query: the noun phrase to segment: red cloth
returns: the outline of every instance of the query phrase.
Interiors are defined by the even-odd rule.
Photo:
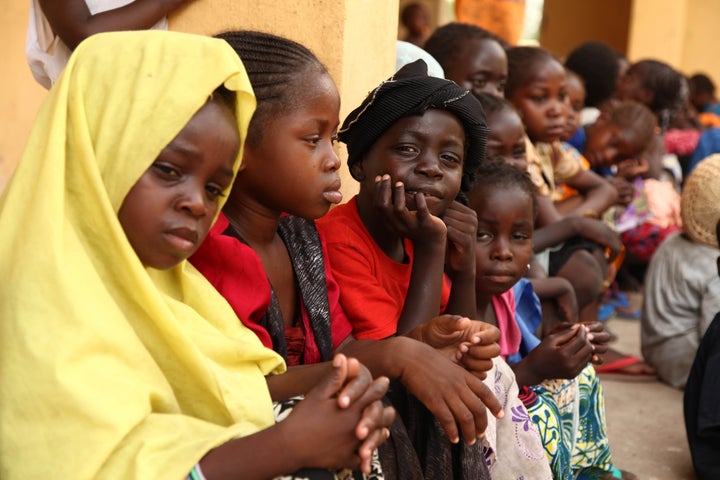
[[[505,358],[509,355],[515,354],[519,352],[520,345],[522,338],[522,334],[516,320],[515,314],[516,310],[514,292],[512,288],[503,293],[492,297],[492,304],[497,320],[497,326],[501,333],[500,339],[498,343],[501,349],[501,355]]]
[[[396,334],[398,321],[403,309],[411,278],[414,249],[411,241],[405,238],[404,245],[408,263],[399,263],[392,260],[377,245],[360,218],[357,210],[356,197],[347,203],[333,208],[330,213],[317,222],[319,230],[326,236],[331,268],[341,290],[340,298],[343,307],[352,324],[354,337],[369,339],[382,339]],[[446,307],[450,293],[449,279],[444,277],[441,296],[441,313]]]
[[[247,327],[254,331],[266,347],[273,348],[272,342],[268,333],[259,323],[271,302],[270,283],[260,258],[254,250],[234,237],[223,234],[230,223],[222,213],[196,253],[190,259],[191,263],[205,276],[230,304],[237,315]],[[351,333],[352,328],[340,305],[338,287],[326,260],[325,265],[326,279],[330,309],[333,349],[337,348]],[[303,364],[316,363],[320,361],[320,353],[316,344],[305,305],[300,296],[300,312],[305,341]],[[325,259],[329,259],[327,249],[323,243],[323,251]]]

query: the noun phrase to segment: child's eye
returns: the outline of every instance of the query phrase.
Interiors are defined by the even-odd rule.
[[[497,83],[498,90],[504,92],[506,88],[506,81],[501,81]]]
[[[492,239],[492,235],[488,232],[484,231],[478,231],[477,234],[477,241],[482,241],[482,242],[491,240]]]
[[[485,87],[487,83],[486,79],[482,78],[474,78],[473,80],[472,78],[472,83],[473,87],[479,88],[483,88]]]
[[[530,239],[530,236],[527,234],[523,232],[515,232],[513,235],[513,239],[516,240],[521,241],[525,241]]]
[[[447,162],[455,164],[461,164],[462,162],[462,157],[453,153],[446,152],[448,153],[445,153],[441,154],[441,159],[442,159]]]
[[[224,197],[225,195],[223,192],[224,189],[217,185],[212,184],[208,184],[207,186],[206,184],[206,190],[208,197],[210,200],[214,200],[218,198],[219,197]]]
[[[525,158],[526,154],[526,152],[525,148],[520,149],[520,148],[513,150],[512,154],[514,158]]]
[[[536,103],[541,103],[546,100],[547,97],[544,95],[534,95],[530,97],[531,101],[535,102]]]
[[[396,148],[399,152],[408,153],[418,153],[419,149],[412,145],[406,144],[401,144],[396,147]]]
[[[568,97],[568,96],[567,92],[559,92],[558,95],[558,99],[564,102]]]
[[[314,135],[305,138],[305,141],[314,146],[315,145],[320,141],[320,136],[318,135]]]
[[[179,179],[182,175],[180,171],[175,167],[169,164],[157,161],[153,163],[151,168],[162,178],[166,179],[171,180]]]

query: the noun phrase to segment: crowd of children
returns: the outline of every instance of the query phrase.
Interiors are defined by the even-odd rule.
[[[164,28],[163,17],[189,0],[117,2],[111,6],[76,0],[34,0],[27,54],[37,79],[50,89],[16,173],[0,199],[0,265],[11,279],[0,290],[0,477],[378,479],[635,479],[612,462],[599,372],[651,375],[685,391],[685,415],[693,459],[701,479],[717,475],[717,382],[707,373],[715,363],[720,294],[718,250],[720,154],[712,156],[718,105],[712,81],[702,73],[687,79],[669,65],[649,58],[632,63],[599,41],[581,44],[563,61],[541,47],[518,47],[477,26],[453,22],[430,32],[423,4],[409,3],[400,16],[409,33],[397,50],[397,72],[380,84],[341,122],[339,91],[323,63],[305,46],[283,37],[256,31],[230,31],[211,37],[162,31],[96,32]],[[644,283],[641,359],[613,350],[602,309],[610,303],[618,314],[634,315],[617,286],[631,278]],[[343,203],[336,142],[346,144],[348,168],[360,192]],[[691,156],[704,144],[703,159]]]

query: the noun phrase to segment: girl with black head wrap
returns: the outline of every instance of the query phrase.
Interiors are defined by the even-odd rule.
[[[427,76],[426,65],[421,60],[407,65],[372,91],[346,119],[339,131],[339,139],[347,145],[351,175],[361,183],[359,194],[318,221],[319,228],[326,239],[332,272],[340,287],[340,301],[352,324],[355,337],[381,339],[413,330],[422,332],[424,323],[443,312],[477,319],[475,300],[475,237],[477,233],[477,218],[473,211],[456,199],[473,184],[475,171],[485,158],[485,145],[488,132],[482,107],[470,93],[451,81]],[[497,421],[497,444],[491,423],[495,420],[488,414],[487,437],[493,436],[492,447],[486,449],[491,474],[500,478],[551,478],[547,459],[537,450],[539,439],[536,432],[528,431],[525,440],[500,434],[502,420]],[[492,368],[486,376],[502,387],[496,391],[501,402],[517,400],[517,387],[508,366],[492,355]],[[477,454],[464,444],[453,448],[454,476],[466,476],[472,469]],[[413,438],[425,432],[413,430],[419,409],[394,398],[393,402]],[[477,360],[482,352],[474,345],[458,350],[456,360],[462,364],[469,359]],[[501,466],[494,453],[497,447],[508,465]],[[399,393],[392,388],[391,397]]]

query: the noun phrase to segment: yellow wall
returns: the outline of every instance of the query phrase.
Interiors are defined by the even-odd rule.
[[[27,64],[25,54],[25,37],[28,23],[29,1],[18,0],[5,3],[0,11],[0,40],[3,46],[3,70],[0,76],[0,191],[2,191],[19,159],[37,110],[45,95],[46,90],[34,81]]]
[[[212,34],[229,29],[257,29],[289,37],[311,48],[325,64],[338,85],[342,96],[341,119],[363,99],[370,90],[393,73],[395,64],[395,44],[397,32],[398,0],[282,0],[278,1],[256,0],[200,0],[191,3],[176,12],[170,19],[170,29],[203,34]],[[30,0],[14,0],[0,10],[0,37],[3,41],[4,71],[0,79],[0,189],[1,191],[18,161],[34,117],[46,92],[33,80],[25,59],[24,46]],[[343,166],[343,191],[348,199],[357,189],[357,185]],[[344,158],[344,146],[337,149]]]
[[[720,63],[715,45],[717,37],[717,26],[720,19],[720,0],[635,0],[633,7],[633,18],[629,46],[629,55],[631,59],[654,58],[662,60],[672,65],[687,75],[702,71],[710,75],[720,88]]]
[[[630,10],[631,2],[627,0],[544,0],[543,17],[540,32],[540,44],[560,57],[564,57],[574,48],[585,41],[594,40],[603,41],[615,50],[621,53],[625,53],[627,44],[627,35],[630,18]]]

